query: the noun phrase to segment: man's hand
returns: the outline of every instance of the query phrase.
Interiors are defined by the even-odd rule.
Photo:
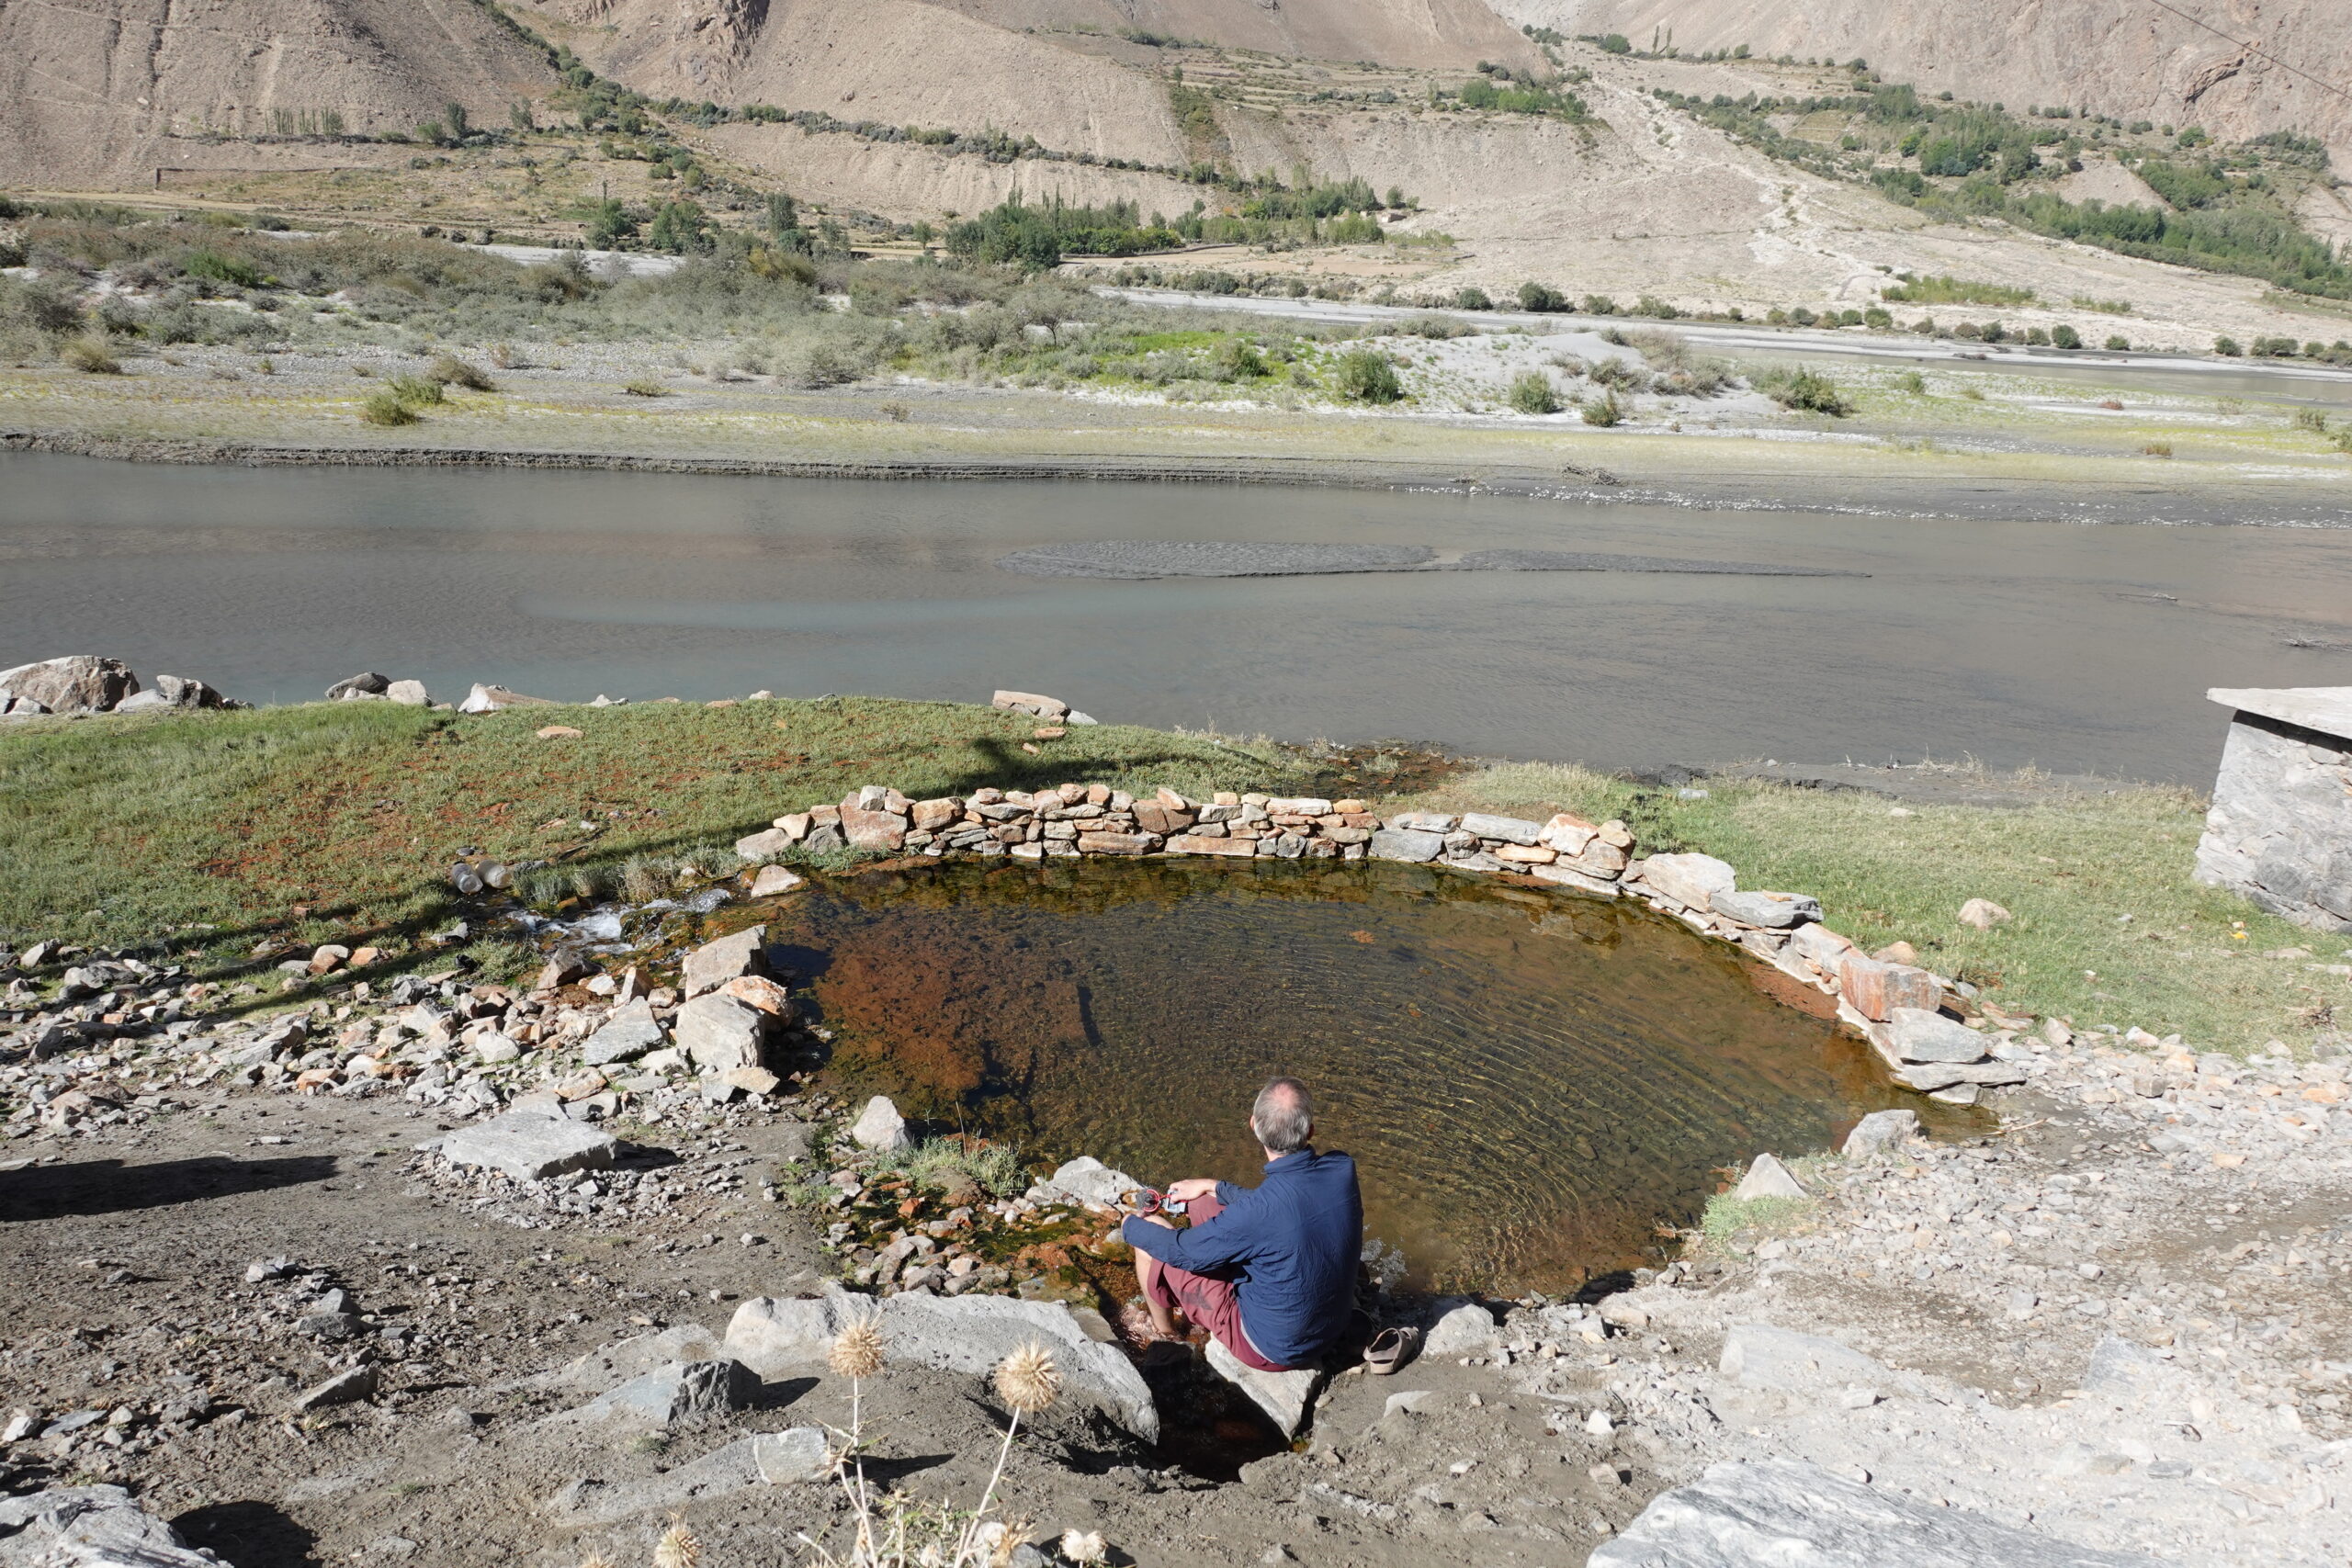
[[[1180,1202],[1189,1202],[1197,1199],[1213,1195],[1217,1185],[1216,1179],[1187,1179],[1172,1183],[1166,1190],[1166,1198]]]

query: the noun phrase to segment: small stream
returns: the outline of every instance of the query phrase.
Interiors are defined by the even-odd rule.
[[[1089,1152],[1153,1184],[1204,1174],[1255,1184],[1261,1159],[1245,1129],[1250,1100],[1269,1075],[1301,1076],[1320,1098],[1320,1143],[1361,1162],[1370,1235],[1400,1251],[1411,1282],[1441,1288],[1561,1291],[1656,1256],[1658,1221],[1692,1222],[1725,1170],[1767,1149],[1789,1156],[1829,1146],[1865,1111],[1897,1104],[1940,1112],[1951,1129],[1974,1122],[1889,1087],[1866,1049],[1819,1018],[1770,998],[1781,977],[1648,910],[1404,866],[1080,862],[1033,866],[965,864],[827,881],[766,913],[820,1022],[837,1033],[831,1075],[856,1092],[890,1091],[910,1112],[989,1133],[1046,1161]]]

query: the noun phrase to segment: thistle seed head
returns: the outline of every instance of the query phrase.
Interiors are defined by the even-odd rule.
[[[1064,1379],[1050,1352],[1040,1342],[1033,1341],[1010,1353],[994,1371],[994,1386],[1010,1408],[1023,1415],[1035,1415],[1051,1406],[1058,1399]]]
[[[854,1320],[834,1339],[829,1354],[830,1366],[837,1374],[855,1379],[870,1377],[879,1371],[885,1362],[883,1337],[874,1319],[869,1316]]]

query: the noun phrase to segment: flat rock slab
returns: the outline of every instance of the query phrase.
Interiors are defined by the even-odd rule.
[[[1428,547],[1178,540],[1124,540],[1066,543],[1015,552],[997,560],[1001,570],[1029,576],[1102,578],[1136,581],[1170,577],[1244,577],[1422,571],[1555,571],[1860,577],[1862,572],[1770,563],[1508,548],[1471,551],[1448,560]]]
[[[1269,1417],[1285,1438],[1295,1438],[1307,1426],[1322,1374],[1314,1369],[1272,1372],[1248,1367],[1220,1341],[1212,1337],[1207,1348],[1207,1364],[1216,1373],[1241,1390]]]
[[[582,1060],[590,1066],[602,1066],[633,1059],[663,1044],[665,1037],[646,999],[636,999],[616,1010],[601,1028],[588,1037],[582,1050]]]
[[[821,1295],[801,1298],[754,1298],[737,1310],[722,1348],[770,1378],[787,1369],[824,1360],[835,1337],[858,1317],[872,1314],[883,1335],[888,1362],[922,1365],[970,1375],[985,1375],[1014,1349],[1033,1342],[1042,1343],[1054,1354],[1070,1393],[1104,1410],[1125,1428],[1148,1443],[1159,1441],[1159,1419],[1149,1388],[1118,1346],[1097,1342],[1065,1304],[991,1296],[939,1297],[905,1292],[876,1301],[830,1286]]]
[[[758,1460],[758,1447],[766,1434],[741,1438],[665,1473],[640,1481],[610,1483],[592,1479],[575,1480],[551,1498],[547,1510],[555,1523],[566,1529],[613,1523],[642,1513],[680,1509],[689,1504],[726,1497],[764,1484]]]
[[[1710,1466],[1700,1481],[1657,1495],[1623,1532],[1592,1551],[1587,1568],[2154,1568],[2154,1559],[2077,1546],[1956,1508],[1938,1507],[1839,1477],[1810,1465],[1780,1461],[1727,1461]]]
[[[1794,1393],[1816,1390],[1830,1384],[1866,1384],[1883,1388],[1911,1385],[1917,1379],[1893,1371],[1874,1359],[1835,1339],[1758,1324],[1736,1325],[1727,1334],[1718,1370],[1745,1387]]]
[[[1500,1343],[1500,1333],[1492,1312],[1485,1306],[1473,1303],[1453,1307],[1440,1316],[1430,1327],[1422,1346],[1422,1355],[1432,1356],[1484,1355]]]
[[[718,1337],[701,1324],[689,1323],[642,1334],[589,1351],[560,1368],[523,1379],[504,1387],[529,1387],[594,1394],[604,1393],[632,1379],[673,1363],[714,1359],[720,1354]]]
[[[496,1169],[518,1180],[537,1180],[575,1170],[610,1168],[616,1161],[619,1145],[613,1137],[571,1119],[523,1111],[512,1111],[495,1118],[450,1132],[441,1140],[440,1153],[454,1165]]]

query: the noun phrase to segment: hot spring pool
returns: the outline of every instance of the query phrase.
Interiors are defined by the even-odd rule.
[[[907,1111],[1011,1140],[1033,1161],[1092,1154],[1156,1185],[1191,1174],[1255,1182],[1261,1160],[1245,1127],[1250,1100],[1269,1075],[1298,1075],[1319,1097],[1319,1145],[1351,1152],[1361,1164],[1370,1235],[1400,1250],[1412,1279],[1440,1288],[1565,1290],[1652,1254],[1659,1222],[1690,1222],[1728,1168],[1765,1150],[1789,1155],[1828,1146],[1868,1110],[1926,1103],[1885,1083],[1864,1045],[1764,993],[1781,976],[1646,909],[1399,865],[1088,862],[961,865],[833,879],[768,909],[771,934],[836,1040],[830,1072],[845,1089],[892,1094]]]

